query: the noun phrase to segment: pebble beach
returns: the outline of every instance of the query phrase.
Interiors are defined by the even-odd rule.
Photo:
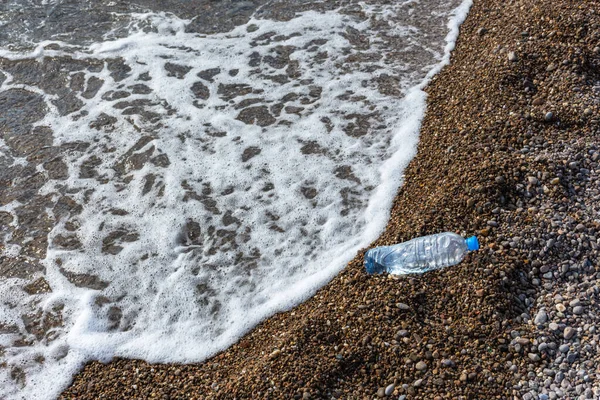
[[[123,398],[196,399],[596,399],[600,398],[598,304],[600,292],[600,266],[598,258],[600,223],[600,2],[514,0],[509,2],[475,0],[461,31],[450,63],[428,85],[428,109],[422,125],[417,155],[405,171],[404,182],[394,202],[387,228],[373,246],[393,244],[418,236],[445,231],[478,236],[482,247],[459,265],[443,270],[415,276],[366,275],[362,263],[363,251],[338,275],[306,302],[266,320],[228,349],[201,364],[156,364],[126,359],[89,363],[62,394],[61,399]]]

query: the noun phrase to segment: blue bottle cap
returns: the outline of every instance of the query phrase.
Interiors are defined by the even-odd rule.
[[[476,236],[473,236],[466,239],[465,240],[469,251],[472,251],[479,250],[479,244],[478,240]]]

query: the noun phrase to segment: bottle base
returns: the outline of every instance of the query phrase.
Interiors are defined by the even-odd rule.
[[[365,255],[364,265],[367,273],[370,274],[377,274],[381,273],[385,271],[385,268],[379,264],[375,262],[371,256],[369,254],[369,250]]]

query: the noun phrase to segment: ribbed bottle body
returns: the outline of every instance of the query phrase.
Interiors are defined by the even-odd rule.
[[[365,256],[365,265],[368,272],[375,273],[388,272],[394,274],[400,274],[421,273],[457,264],[463,259],[468,250],[465,240],[461,236],[451,232],[446,232],[413,239],[396,245],[379,247],[369,250]]]

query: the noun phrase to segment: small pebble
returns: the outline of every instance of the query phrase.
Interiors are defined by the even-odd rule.
[[[564,339],[569,340],[574,336],[576,332],[574,328],[570,327],[566,327],[564,330],[563,335]]]
[[[385,388],[385,392],[384,392],[386,396],[390,396],[393,392],[395,388],[395,384],[392,383]]]
[[[515,52],[513,51],[512,51],[508,53],[508,60],[512,62],[514,62],[518,61],[518,58]]]
[[[538,351],[542,352],[546,350],[548,348],[548,344],[546,343],[541,343],[538,347]]]
[[[271,353],[270,353],[269,357],[272,359],[276,358],[281,354],[281,350],[277,349],[275,350]]]
[[[532,101],[532,105],[536,106],[540,106],[540,105],[544,104],[545,101],[543,97],[537,97]]]
[[[455,365],[454,361],[453,361],[449,359],[445,359],[441,361],[441,364],[446,367],[454,367]]]
[[[547,315],[545,311],[544,310],[540,310],[537,314],[534,320],[534,322],[536,325],[540,325],[545,323],[547,320]]]

